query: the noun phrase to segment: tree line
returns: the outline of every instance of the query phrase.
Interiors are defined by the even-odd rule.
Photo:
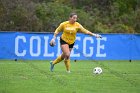
[[[54,32],[54,31],[58,26],[61,22],[68,20],[69,14],[72,12],[76,12],[78,15],[78,22],[82,24],[85,28],[93,32],[100,33],[140,33],[140,0],[0,0],[0,31],[15,31],[36,32]]]

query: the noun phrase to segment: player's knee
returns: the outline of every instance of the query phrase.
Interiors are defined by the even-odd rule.
[[[66,53],[65,55],[65,59],[69,59],[70,57],[70,53]]]
[[[61,59],[65,59],[65,55],[63,53],[61,56]]]

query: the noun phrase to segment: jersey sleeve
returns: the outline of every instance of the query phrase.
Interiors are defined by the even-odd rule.
[[[55,31],[54,33],[59,34],[57,33],[62,32],[63,28],[63,23],[61,23]]]
[[[88,30],[84,28],[80,23],[79,25],[79,32],[85,33],[85,34],[89,32]]]

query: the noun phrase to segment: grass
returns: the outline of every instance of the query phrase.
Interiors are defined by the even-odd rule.
[[[71,72],[73,73],[66,73],[65,66],[63,62],[60,63],[55,66],[55,71],[50,73],[49,68],[50,66],[49,61],[19,61],[1,60],[0,63],[0,93],[139,93],[140,91],[140,61],[134,61],[130,62],[126,61],[102,61],[98,62],[92,61],[83,61],[71,62]],[[103,69],[103,73],[99,75],[95,75],[92,73],[92,69],[97,66],[99,66]]]

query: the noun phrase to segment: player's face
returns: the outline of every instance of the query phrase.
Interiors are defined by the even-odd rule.
[[[71,23],[75,23],[77,20],[77,15],[72,15],[74,16],[70,17],[70,21]]]

